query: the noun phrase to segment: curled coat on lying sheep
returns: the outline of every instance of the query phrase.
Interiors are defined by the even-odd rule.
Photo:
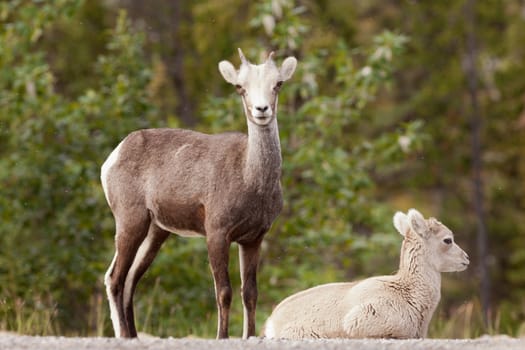
[[[280,303],[266,322],[263,335],[269,338],[303,339],[308,338],[422,338],[426,337],[430,320],[440,300],[441,272],[464,271],[469,263],[468,255],[455,243],[452,232],[444,225],[434,218],[425,219],[416,209],[410,209],[407,214],[397,212],[393,219],[394,226],[404,238],[401,250],[399,271],[394,275],[373,277],[357,282],[325,284],[302,291],[287,298]]]

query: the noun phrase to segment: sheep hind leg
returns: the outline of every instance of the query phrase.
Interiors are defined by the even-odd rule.
[[[112,261],[105,275],[104,282],[106,287],[106,291],[109,303],[110,312],[110,316],[112,323],[114,331],[116,337],[120,337],[120,322],[118,310],[117,305],[117,296],[112,292],[111,287],[111,278],[115,265],[118,255],[118,251],[116,251]]]
[[[230,307],[232,298],[232,291],[230,279],[228,271],[229,259],[229,249],[230,243],[225,240],[221,234],[216,233],[214,234],[208,234],[207,239],[208,255],[210,267],[213,275],[218,313],[217,339],[221,339],[228,338],[228,328]]]
[[[123,295],[124,311],[125,317],[131,334],[137,334],[134,319],[133,298],[138,282],[150,266],[155,258],[162,245],[171,233],[160,228],[152,222],[150,225],[147,235],[139,247],[125,280]]]
[[[115,241],[116,251],[112,262],[105,276],[105,284],[110,307],[110,313],[116,337],[136,337],[136,332],[131,332],[134,328],[134,324],[129,324],[128,320],[125,316],[124,303],[124,291],[126,278],[135,258],[137,251],[147,235],[148,227],[150,223],[149,217],[146,212],[145,215],[130,215],[125,217],[129,220],[117,220],[116,226],[117,230]],[[128,219],[133,217],[133,221]]]

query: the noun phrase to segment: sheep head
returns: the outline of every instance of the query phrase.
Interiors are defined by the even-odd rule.
[[[265,62],[258,65],[254,65],[247,60],[239,48],[239,54],[241,61],[241,65],[238,72],[229,61],[221,61],[219,64],[219,69],[224,79],[231,84],[235,86],[243,102],[245,113],[249,121],[261,126],[268,125],[276,117],[277,97],[280,88],[283,82],[291,78],[295,70],[298,61],[293,57],[289,57],[284,60],[280,69],[273,60],[273,52],[269,54]]]
[[[440,222],[434,218],[425,219],[421,213],[414,209],[410,209],[407,214],[397,212],[393,217],[394,226],[405,239],[415,239],[421,242],[421,246],[424,250],[423,254],[426,256],[428,262],[439,272],[447,272],[462,271],[466,269],[469,264],[469,260],[468,256],[454,241],[454,237],[452,231]]]

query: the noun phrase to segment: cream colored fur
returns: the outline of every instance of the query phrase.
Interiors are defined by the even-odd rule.
[[[449,229],[434,218],[425,219],[416,209],[410,209],[407,216],[399,211],[394,217],[394,226],[404,238],[401,254],[399,271],[395,275],[374,277],[352,283],[335,283],[318,286],[295,294],[285,299],[276,307],[266,323],[263,335],[269,338],[303,339],[308,338],[422,338],[426,337],[430,320],[434,311],[440,300],[441,272],[462,271],[469,265],[468,255],[453,241],[453,234]]]

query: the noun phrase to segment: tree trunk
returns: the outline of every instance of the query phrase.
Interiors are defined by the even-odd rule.
[[[161,54],[163,60],[168,68],[169,78],[173,85],[177,99],[175,110],[176,115],[182,122],[184,127],[189,127],[193,126],[199,121],[195,113],[195,101],[191,94],[191,89],[188,85],[189,78],[184,65],[186,58],[192,55],[191,45],[186,37],[188,35],[187,28],[191,28],[192,17],[191,12],[191,2],[185,2],[178,0],[171,0],[167,1],[159,0],[142,1],[136,0],[120,0],[120,3],[130,11],[132,17],[145,21],[148,25],[147,31],[156,35],[162,44],[162,48],[158,50]]]
[[[478,75],[476,67],[477,53],[475,11],[476,0],[467,0],[465,7],[466,37],[466,47],[465,72],[467,80],[471,106],[470,124],[471,128],[472,138],[471,153],[472,151],[472,173],[473,201],[477,224],[477,242],[479,259],[478,266],[480,278],[480,296],[485,328],[487,328],[489,323],[491,291],[491,285],[487,265],[487,258],[488,236],[486,228],[483,192],[482,166],[482,149],[481,134],[483,123],[480,111],[478,96]]]
[[[172,62],[168,62],[169,69],[171,78],[175,87],[178,96],[177,113],[181,121],[187,126],[191,126],[195,125],[197,121],[194,114],[194,109],[193,102],[190,96],[186,83],[187,75],[185,74],[184,59],[188,53],[183,45],[175,44],[172,50],[173,54],[172,58]],[[180,30],[182,21],[191,22],[191,13],[187,11],[181,1],[175,1],[171,4],[172,16],[172,35],[179,43],[183,40],[178,40],[178,36],[184,35]]]

